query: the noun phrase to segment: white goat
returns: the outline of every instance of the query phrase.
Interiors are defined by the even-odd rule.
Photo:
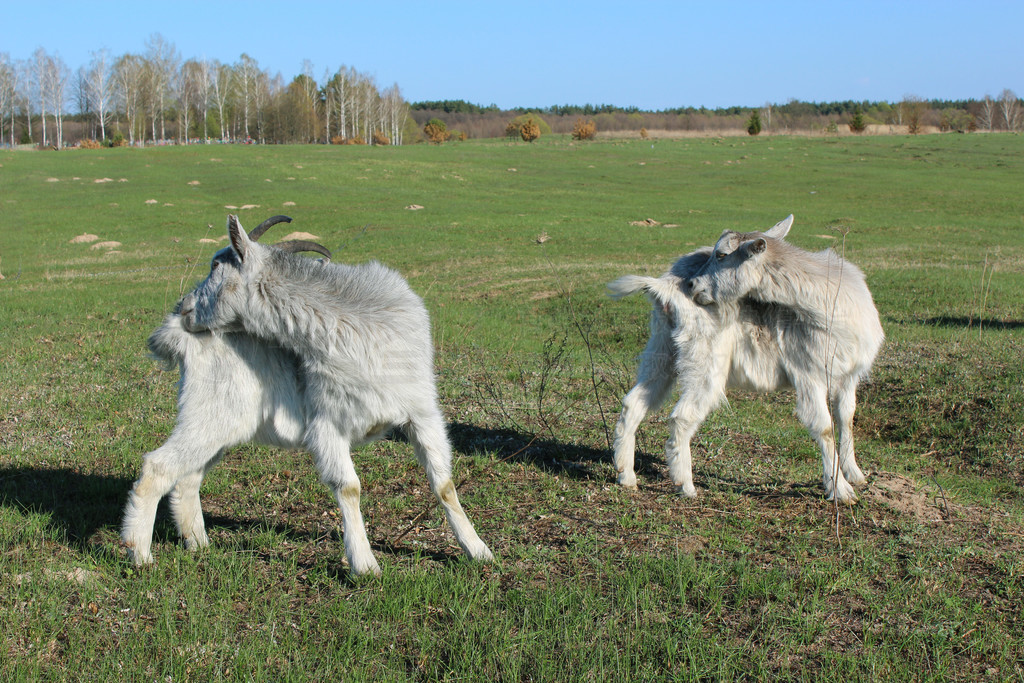
[[[855,462],[852,429],[857,383],[866,376],[885,337],[861,271],[833,253],[810,254],[782,242],[792,223],[792,215],[765,233],[725,233],[713,249],[705,248],[680,258],[662,278],[627,276],[608,285],[616,298],[645,289],[654,304],[651,321],[651,337],[642,357],[636,386],[626,395],[616,429],[614,459],[620,485],[636,487],[633,465],[636,429],[649,410],[661,404],[671,391],[673,378],[678,380],[682,396],[671,414],[670,437],[665,449],[671,476],[683,496],[694,497],[689,441],[708,413],[724,400],[727,386],[769,391],[793,386],[796,393],[796,414],[821,448],[826,497],[848,503],[857,500],[851,484],[863,483],[865,477]],[[724,285],[739,267],[762,277],[758,285],[733,284],[727,295]],[[759,268],[750,258],[768,252],[773,256]],[[837,458],[830,404],[835,415],[840,449]],[[784,294],[762,283],[790,283]]]
[[[227,225],[231,245],[214,255],[209,276],[187,295],[149,342],[156,355],[178,362],[182,372],[177,426],[165,445],[145,455],[142,471],[129,496],[122,536],[136,563],[149,562],[153,521],[159,498],[170,492],[174,517],[188,548],[207,544],[197,490],[204,475],[226,447],[251,440],[291,447],[303,445],[311,451],[323,482],[332,489],[343,514],[345,554],[354,575],[380,571],[369,544],[359,507],[360,487],[349,448],[378,438],[394,425],[405,430],[461,548],[474,560],[493,558],[462,509],[450,476],[451,450],[437,398],[428,312],[400,275],[376,262],[360,265],[326,264],[258,244],[231,215]]]

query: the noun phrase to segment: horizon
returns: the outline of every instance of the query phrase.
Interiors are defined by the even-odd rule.
[[[759,3],[743,2],[724,8],[674,2],[642,2],[628,7],[600,0],[582,10],[559,3],[519,2],[514,12],[457,0],[425,15],[417,4],[400,2],[384,8],[323,2],[295,3],[282,20],[280,6],[261,0],[248,3],[221,2],[211,5],[185,0],[171,12],[147,12],[121,0],[93,5],[46,0],[5,10],[9,30],[0,47],[13,60],[27,60],[38,47],[62,59],[72,72],[88,64],[94,52],[107,48],[112,57],[144,53],[147,40],[158,34],[183,59],[214,59],[231,65],[246,53],[265,71],[289,81],[307,69],[318,83],[344,65],[374,78],[379,88],[397,84],[406,102],[460,101],[507,111],[537,106],[605,106],[654,112],[683,108],[750,108],[790,102],[898,102],[910,94],[930,101],[980,100],[1006,90],[1024,91],[1024,48],[1016,33],[1024,18],[1024,4],[992,0],[977,2],[969,13],[953,2],[909,2],[896,5],[868,0],[853,8],[794,1],[764,14]]]

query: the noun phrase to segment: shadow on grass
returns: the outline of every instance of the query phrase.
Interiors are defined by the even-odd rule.
[[[449,434],[455,450],[468,455],[481,452],[493,454],[496,460],[521,463],[559,477],[580,481],[615,481],[611,451],[539,438],[506,429],[487,429],[463,423],[451,423],[449,427]],[[711,472],[695,464],[694,477],[697,488],[709,491],[725,492],[761,500],[821,498],[822,492],[820,480],[799,482],[777,479],[754,481],[727,476],[719,472]],[[651,454],[638,449],[635,455],[635,472],[645,481],[640,487],[665,484],[674,491],[674,487],[669,479],[663,453]],[[607,465],[603,473],[601,465]]]
[[[88,474],[64,468],[50,469],[39,467],[0,467],[0,505],[29,513],[49,515],[51,526],[65,534],[69,543],[81,549],[90,549],[94,544],[91,540],[101,529],[120,526],[122,509],[133,480],[122,477],[100,474]]]
[[[920,322],[926,325],[943,327],[990,330],[997,329],[1009,330],[1024,329],[1024,321],[1007,321],[988,318],[983,319],[959,316],[938,316],[924,319]]]
[[[608,450],[573,444],[521,433],[515,430],[486,428],[464,423],[450,423],[448,430],[450,439],[455,450],[466,455],[483,452],[493,454],[498,461],[523,463],[542,471],[562,477],[579,480],[599,480],[605,477],[595,471],[597,465],[611,464],[611,454]]]
[[[85,554],[98,553],[116,555],[121,552],[113,541],[119,532],[123,507],[133,480],[125,477],[100,474],[89,474],[67,469],[51,469],[36,467],[0,467],[0,505],[23,513],[49,516],[48,526],[65,538],[70,547]],[[207,529],[219,528],[237,532],[239,548],[256,553],[268,551],[257,539],[261,532],[270,532],[300,544],[311,544],[325,540],[322,530],[312,530],[297,524],[270,522],[263,517],[206,515]],[[375,553],[395,557],[416,557],[443,564],[462,562],[462,554],[434,551],[402,544],[400,539],[381,539],[372,544]],[[161,502],[154,531],[154,544],[180,542],[167,508],[166,498]],[[338,579],[349,580],[348,570],[339,563],[330,573]],[[331,539],[337,543],[337,553],[343,554],[342,540],[336,532],[330,532]],[[313,566],[314,560],[300,562],[301,566]]]

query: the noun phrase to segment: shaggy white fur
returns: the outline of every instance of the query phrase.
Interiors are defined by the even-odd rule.
[[[616,298],[644,290],[652,301],[651,336],[640,362],[637,384],[625,397],[615,434],[614,457],[620,485],[635,487],[634,461],[635,431],[649,410],[658,407],[670,393],[676,379],[682,394],[672,413],[666,453],[671,477],[684,496],[694,496],[689,441],[707,414],[724,400],[726,387],[742,387],[765,392],[793,386],[796,393],[796,414],[822,450],[824,488],[828,498],[852,503],[857,497],[851,485],[865,481],[855,459],[852,428],[858,382],[866,377],[885,337],[861,271],[835,254],[809,254],[782,241],[792,222],[792,215],[766,233],[725,233],[713,249],[705,248],[680,258],[662,278],[627,276],[608,285]]]
[[[451,479],[451,450],[437,396],[429,318],[422,301],[399,274],[378,263],[343,265],[311,260],[251,241],[235,216],[228,216],[228,234],[232,245],[214,255],[209,276],[186,296],[151,341],[155,353],[178,363],[182,371],[178,424],[167,444],[145,456],[142,471],[126,507],[123,537],[136,562],[148,562],[155,504],[170,491],[176,519],[188,544],[201,545],[206,542],[198,499],[199,482],[224,448],[244,441],[265,439],[288,446],[304,445],[313,455],[322,480],[333,490],[344,519],[344,547],[353,574],[380,573],[369,544],[359,506],[360,484],[350,454],[351,447],[379,437],[394,425],[405,431],[461,547],[473,560],[493,559],[461,507]]]

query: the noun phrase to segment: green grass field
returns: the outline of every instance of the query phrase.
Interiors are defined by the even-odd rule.
[[[0,583],[0,676],[5,680],[728,680],[732,679],[1017,680],[1024,678],[1024,365],[1024,138],[1014,135],[947,135],[922,137],[706,139],[575,143],[553,137],[532,145],[478,142],[437,147],[198,147],[54,152],[0,152]],[[463,561],[406,442],[388,439],[356,452],[369,537],[384,573],[380,579],[353,581],[345,566],[339,515],[306,454],[246,446],[230,452],[203,484],[204,505],[212,546],[194,555],[180,546],[166,510],[158,515],[153,567],[131,568],[117,543],[121,509],[144,453],[162,443],[174,425],[176,373],[163,372],[146,356],[145,339],[179,297],[203,275],[230,211],[248,227],[281,212],[295,219],[274,232],[309,231],[347,262],[377,259],[402,271],[433,314],[440,390],[456,452],[455,477],[465,509],[499,560],[485,567]],[[855,507],[838,509],[822,498],[818,450],[792,414],[792,394],[732,394],[693,440],[697,500],[675,496],[663,460],[666,409],[649,419],[638,436],[639,491],[615,486],[608,439],[647,336],[648,305],[642,297],[613,303],[603,283],[627,273],[660,274],[678,255],[714,241],[723,229],[767,228],[791,212],[797,217],[789,240],[810,250],[833,246],[866,271],[888,338],[858,405],[858,460],[870,477]]]

